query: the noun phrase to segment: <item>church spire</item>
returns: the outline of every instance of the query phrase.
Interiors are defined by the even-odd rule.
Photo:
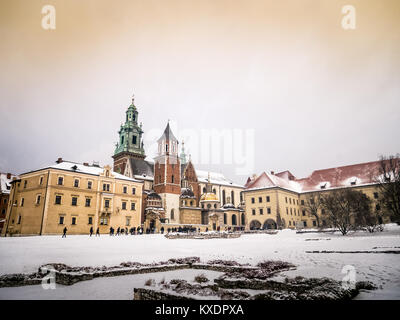
[[[186,156],[184,148],[184,142],[182,139],[182,148],[180,156],[180,160],[181,164],[186,164]]]
[[[143,132],[141,124],[138,124],[138,112],[137,108],[134,103],[134,95],[132,95],[132,100],[131,104],[127,107],[126,114],[125,123],[121,125],[119,132],[118,130],[119,137],[119,141],[116,145],[114,156],[115,156],[124,152],[128,152],[132,154],[141,158],[145,158],[145,152],[143,146],[142,136]]]

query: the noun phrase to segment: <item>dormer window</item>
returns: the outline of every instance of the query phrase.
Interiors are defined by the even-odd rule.
[[[352,181],[351,182],[352,187],[354,185],[356,185],[356,180]]]

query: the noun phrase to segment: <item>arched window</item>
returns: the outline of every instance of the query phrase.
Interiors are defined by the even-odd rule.
[[[232,189],[231,194],[231,203],[234,204],[234,192]]]
[[[171,209],[171,214],[170,217],[171,215],[171,220],[174,220],[174,209]]]
[[[226,199],[225,190],[222,191],[222,195],[223,205],[227,204],[226,203]]]
[[[213,192],[215,195],[216,193],[216,189],[214,187]]]
[[[237,218],[235,214],[233,214],[232,217],[232,225],[237,225]]]
[[[206,193],[206,189],[207,188],[203,187],[203,193]]]
[[[227,215],[228,214],[224,213],[224,224],[227,224]]]

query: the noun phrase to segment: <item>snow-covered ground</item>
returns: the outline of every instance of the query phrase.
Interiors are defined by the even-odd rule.
[[[298,234],[290,230],[284,230],[275,235],[263,234],[244,234],[240,238],[230,239],[167,239],[162,235],[120,236],[116,237],[104,235],[99,238],[86,236],[67,236],[66,240],[58,236],[0,238],[0,274],[21,273],[30,273],[36,271],[39,266],[48,263],[64,263],[71,266],[112,266],[127,261],[134,261],[146,263],[164,261],[173,258],[193,256],[199,256],[202,261],[222,259],[254,264],[263,260],[283,260],[295,264],[298,269],[284,273],[291,276],[300,275],[308,277],[320,277],[325,276],[340,280],[346,275],[342,273],[343,266],[350,265],[355,267],[357,281],[370,280],[382,289],[359,295],[360,299],[400,299],[400,254],[376,253],[309,253],[305,251],[363,251],[400,250],[400,227],[395,225],[387,225],[385,231],[372,234],[359,232],[343,236],[339,234],[315,233]],[[126,277],[149,278],[149,274],[141,276],[137,275],[87,281],[76,284],[65,290],[76,290],[78,298],[83,285],[92,286],[103,281],[116,286]],[[5,299],[5,293],[18,292],[18,288],[1,288],[0,298]],[[108,298],[113,298],[114,290],[109,293]],[[134,279],[129,287],[134,288]],[[34,290],[24,286],[24,290]]]

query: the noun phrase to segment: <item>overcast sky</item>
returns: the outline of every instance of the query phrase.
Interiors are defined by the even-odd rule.
[[[100,165],[111,164],[119,127],[123,120],[133,92],[145,133],[145,148],[151,158],[152,144],[170,119],[180,139],[185,131],[200,136],[200,144],[188,138],[185,148],[199,163],[196,168],[222,172],[235,181],[243,184],[247,176],[237,171],[237,160],[208,165],[199,159],[204,148],[212,151],[201,137],[201,132],[223,131],[232,133],[233,143],[224,142],[226,148],[246,153],[249,164],[247,174],[289,169],[297,178],[309,175],[313,170],[376,160],[380,154],[394,154],[400,151],[400,0],[294,0],[290,1],[246,0],[150,0],[134,1],[110,0],[28,1],[2,0],[0,6],[0,171],[19,173],[53,163],[59,157],[77,162],[100,161]],[[43,30],[41,9],[47,3],[56,7],[56,30]],[[343,5],[352,4],[356,10],[356,30],[344,30],[341,25]],[[232,132],[244,136],[247,131],[251,140],[239,139]]]

